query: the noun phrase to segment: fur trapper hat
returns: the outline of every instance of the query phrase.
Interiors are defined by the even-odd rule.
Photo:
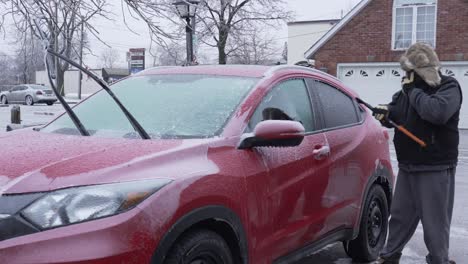
[[[401,58],[400,61],[401,67],[405,72],[415,71],[426,83],[432,87],[438,86],[441,82],[441,78],[439,72],[441,65],[438,56],[434,50],[430,45],[423,43],[416,43],[411,46]]]

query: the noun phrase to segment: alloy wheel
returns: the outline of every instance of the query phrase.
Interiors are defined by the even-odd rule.
[[[26,99],[26,104],[30,106],[33,105],[33,98],[31,96],[27,96]]]

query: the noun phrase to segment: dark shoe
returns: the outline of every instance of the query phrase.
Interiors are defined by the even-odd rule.
[[[447,263],[450,264],[456,264],[456,262],[452,260],[451,260]],[[430,262],[429,261],[426,257],[427,263],[432,263]],[[377,263],[379,263],[378,261]]]
[[[379,258],[376,263],[379,264],[399,264],[402,255],[401,253],[397,253],[389,257],[379,257]]]

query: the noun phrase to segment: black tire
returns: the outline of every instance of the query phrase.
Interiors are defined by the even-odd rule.
[[[48,102],[46,104],[49,106],[51,106],[55,103],[53,102]]]
[[[32,97],[29,95],[28,94],[25,98],[25,104],[29,106],[30,106],[34,105],[34,101]]]
[[[351,241],[344,242],[344,247],[347,254],[356,262],[369,262],[374,261],[378,258],[379,254],[383,248],[386,240],[388,229],[388,222],[389,214],[387,197],[382,187],[378,185],[373,185],[367,195],[363,214],[361,218],[360,229],[358,237]]]
[[[227,243],[221,236],[214,232],[209,230],[195,230],[185,235],[177,241],[170,251],[164,263],[167,264],[232,264],[234,263],[231,251]]]
[[[2,96],[0,101],[1,101],[2,104],[7,105],[8,105],[8,102],[6,96]]]

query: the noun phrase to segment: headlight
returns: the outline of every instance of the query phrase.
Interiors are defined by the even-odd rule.
[[[91,220],[115,215],[130,210],[154,193],[172,181],[170,180],[160,179],[150,180],[98,185],[65,189],[48,193],[43,196],[24,209],[20,214],[33,224],[43,229],[47,229]]]

